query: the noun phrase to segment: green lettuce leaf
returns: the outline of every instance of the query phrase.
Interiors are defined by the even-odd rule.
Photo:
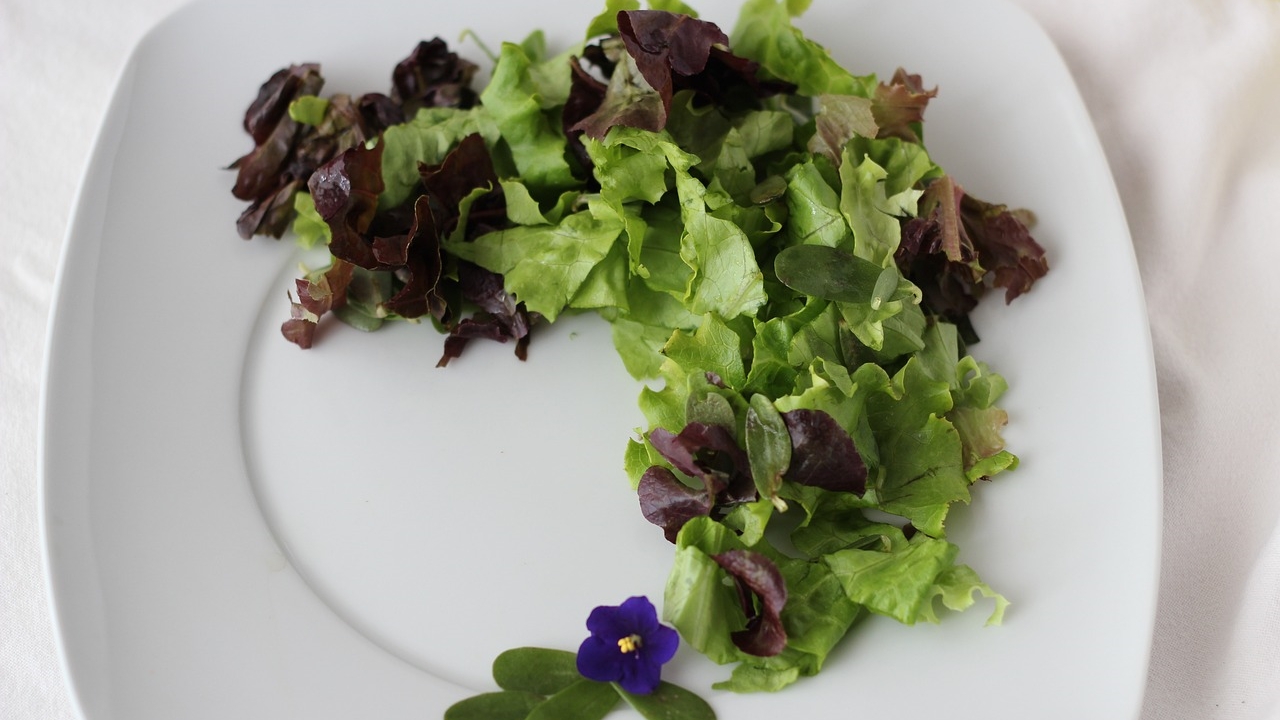
[[[934,595],[935,582],[944,569],[951,566],[958,551],[956,545],[919,534],[907,542],[898,531],[899,540],[890,551],[846,549],[823,556],[823,561],[841,583],[849,599],[874,613],[891,617],[901,623],[911,625],[919,618],[923,608]]]
[[[835,61],[824,47],[806,37],[792,22],[793,10],[800,13],[807,4],[795,5],[774,0],[748,0],[741,9],[730,43],[736,53],[756,61],[772,75],[796,85],[798,94],[813,97],[826,94],[872,96],[876,85],[874,76],[855,77]]]
[[[412,190],[420,181],[419,164],[431,166],[439,165],[458,142],[469,135],[479,133],[484,139],[487,147],[492,148],[498,141],[500,134],[498,126],[485,108],[478,107],[466,110],[451,108],[422,108],[410,122],[388,128],[382,136],[382,179],[385,187],[378,199],[379,210],[397,207],[407,200]],[[499,168],[499,175],[505,174]]]
[[[893,264],[894,254],[901,240],[900,224],[895,214],[900,210],[899,203],[886,194],[887,171],[868,156],[857,162],[846,147],[845,158],[839,170],[841,182],[840,209],[853,233],[854,240],[853,253],[858,256],[883,267]]]
[[[757,263],[754,250],[742,229],[731,221],[712,215],[708,210],[708,194],[705,187],[688,173],[678,173],[676,181],[685,231],[681,239],[680,257],[692,270],[686,293],[687,303],[691,311],[697,313],[714,313],[727,319],[751,314],[767,300],[763,284],[763,275]]]
[[[506,290],[527,306],[530,311],[537,312],[553,321],[570,304],[596,265],[608,255],[623,230],[620,221],[596,218],[589,210],[568,215],[560,224],[553,226],[519,226],[482,235],[473,242],[448,243],[445,248],[457,256],[503,276]]]
[[[968,609],[975,601],[973,596],[975,592],[983,597],[995,600],[993,612],[985,623],[989,626],[1002,624],[1004,614],[1009,603],[1005,597],[991,589],[989,585],[981,581],[976,572],[966,565],[954,565],[943,570],[935,580],[930,600],[923,604],[920,609],[920,618],[932,623],[939,622],[933,602],[933,598],[940,598],[944,607],[953,611],[960,612]]]
[[[521,46],[513,43],[504,43],[492,78],[479,98],[501,134],[501,141],[509,149],[519,175],[526,183],[544,193],[563,190],[578,184],[566,159],[567,142],[560,126],[544,111],[541,89],[548,86],[545,73],[540,74],[536,83],[533,73],[535,65]],[[552,84],[567,97],[570,72],[569,64],[562,65],[563,81]]]
[[[814,244],[845,249],[852,252],[852,234],[841,210],[839,193],[828,184],[813,160],[795,165],[787,174],[786,202],[789,220],[786,231],[790,244]]]
[[[945,519],[952,503],[969,501],[969,483],[964,471],[961,440],[954,426],[942,417],[952,406],[950,391],[946,383],[930,380],[913,357],[894,377],[890,392],[867,397],[868,418],[878,446],[881,464],[875,484],[876,498],[881,509],[907,518],[920,531],[934,538],[943,538]]]
[[[307,192],[299,192],[295,194],[293,206],[296,214],[293,220],[292,228],[299,245],[307,250],[319,245],[327,245],[332,237],[332,232],[328,224],[320,215],[316,209],[312,196]]]
[[[727,325],[713,314],[706,314],[698,328],[692,333],[679,330],[672,335],[664,350],[664,354],[682,367],[688,373],[713,372],[730,388],[740,388],[745,385],[746,377],[741,350],[741,339]]]
[[[561,194],[552,206],[545,208],[535,199],[524,181],[512,178],[500,180],[508,220],[517,225],[539,225],[556,224],[565,216],[581,196],[578,190],[568,190]]]

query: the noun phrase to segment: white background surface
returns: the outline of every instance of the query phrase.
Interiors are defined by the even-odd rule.
[[[1280,381],[1279,288],[1274,279],[1280,251],[1272,218],[1280,189],[1280,12],[1277,0],[1152,0],[1064,2],[1017,0],[1043,24],[1066,58],[1098,127],[1127,211],[1144,281],[1156,352],[1165,447],[1165,540],[1160,604],[1144,718],[1280,718],[1280,470]],[[0,617],[0,718],[61,720],[73,716],[56,658],[40,566],[35,441],[42,352],[55,268],[77,184],[119,69],[139,36],[178,2],[171,0],[4,0],[0,10],[0,273]]]

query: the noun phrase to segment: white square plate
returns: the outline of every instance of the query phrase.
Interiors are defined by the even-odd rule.
[[[438,36],[482,66],[485,56],[460,34],[469,27],[492,47],[544,27],[553,49],[575,43],[599,3],[234,0],[188,5],[144,38],[121,79],[84,181],[62,262],[48,354],[41,455],[47,564],[63,656],[79,707],[89,720],[431,718],[457,699],[490,687],[488,664],[499,651],[522,644],[576,649],[588,610],[640,593],[659,599],[672,550],[640,515],[620,467],[623,443],[642,419],[603,322],[570,318],[535,337],[525,364],[504,345],[475,346],[446,369],[434,369],[443,340],[426,326],[400,326],[368,336],[335,325],[305,354],[278,336],[299,254],[289,243],[237,239],[229,162],[250,149],[239,120],[261,81],[290,62],[321,62],[329,92],[387,91],[392,67],[418,40]],[[1157,590],[1161,470],[1155,383],[1143,300],[1127,228],[1104,156],[1068,71],[1042,31],[1021,12],[996,0],[817,3],[799,23],[850,69],[888,76],[900,65],[940,88],[925,123],[930,152],[977,197],[1035,210],[1052,269],[1031,293],[1006,308],[995,295],[973,318],[983,340],[973,351],[1009,379],[1007,444],[1023,461],[952,513],[949,531],[967,563],[1013,602],[1002,628],[983,628],[984,608],[918,628],[875,618],[859,627],[818,676],[777,694],[740,696],[708,690],[727,671],[683,650],[666,676],[706,696],[725,719],[796,717],[1135,718],[1140,705]],[[738,6],[719,0],[698,4],[703,17],[732,29]]]

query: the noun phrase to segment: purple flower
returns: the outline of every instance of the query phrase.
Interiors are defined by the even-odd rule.
[[[660,682],[661,666],[674,656],[679,642],[679,636],[675,630],[659,623],[654,606],[645,596],[630,597],[619,606],[600,606],[593,610],[586,623],[591,635],[581,644],[577,657],[577,667],[580,674],[589,679],[604,682],[616,682],[624,690],[633,694],[649,694],[657,688]]]

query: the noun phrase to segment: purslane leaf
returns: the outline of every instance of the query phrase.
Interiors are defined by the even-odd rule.
[[[464,699],[447,708],[444,714],[444,720],[525,720],[537,706],[546,701],[543,697],[526,692],[508,691],[483,693]]]
[[[788,433],[788,425],[768,397],[761,394],[751,396],[745,424],[745,443],[752,475],[757,490],[763,498],[775,499],[783,477],[791,468],[793,436]]]
[[[492,668],[494,680],[502,690],[522,692],[545,696],[554,694],[566,689],[581,679],[577,669],[575,654],[570,652],[545,648],[523,647],[504,651],[495,658]]]
[[[527,716],[527,720],[561,720],[565,718],[573,718],[577,720],[602,720],[622,700],[611,684],[581,679],[566,688],[549,697],[544,702],[537,704]]]
[[[709,704],[699,696],[681,687],[664,681],[654,692],[646,695],[637,695],[618,688],[619,693],[625,702],[647,720],[713,720],[717,717]]]

